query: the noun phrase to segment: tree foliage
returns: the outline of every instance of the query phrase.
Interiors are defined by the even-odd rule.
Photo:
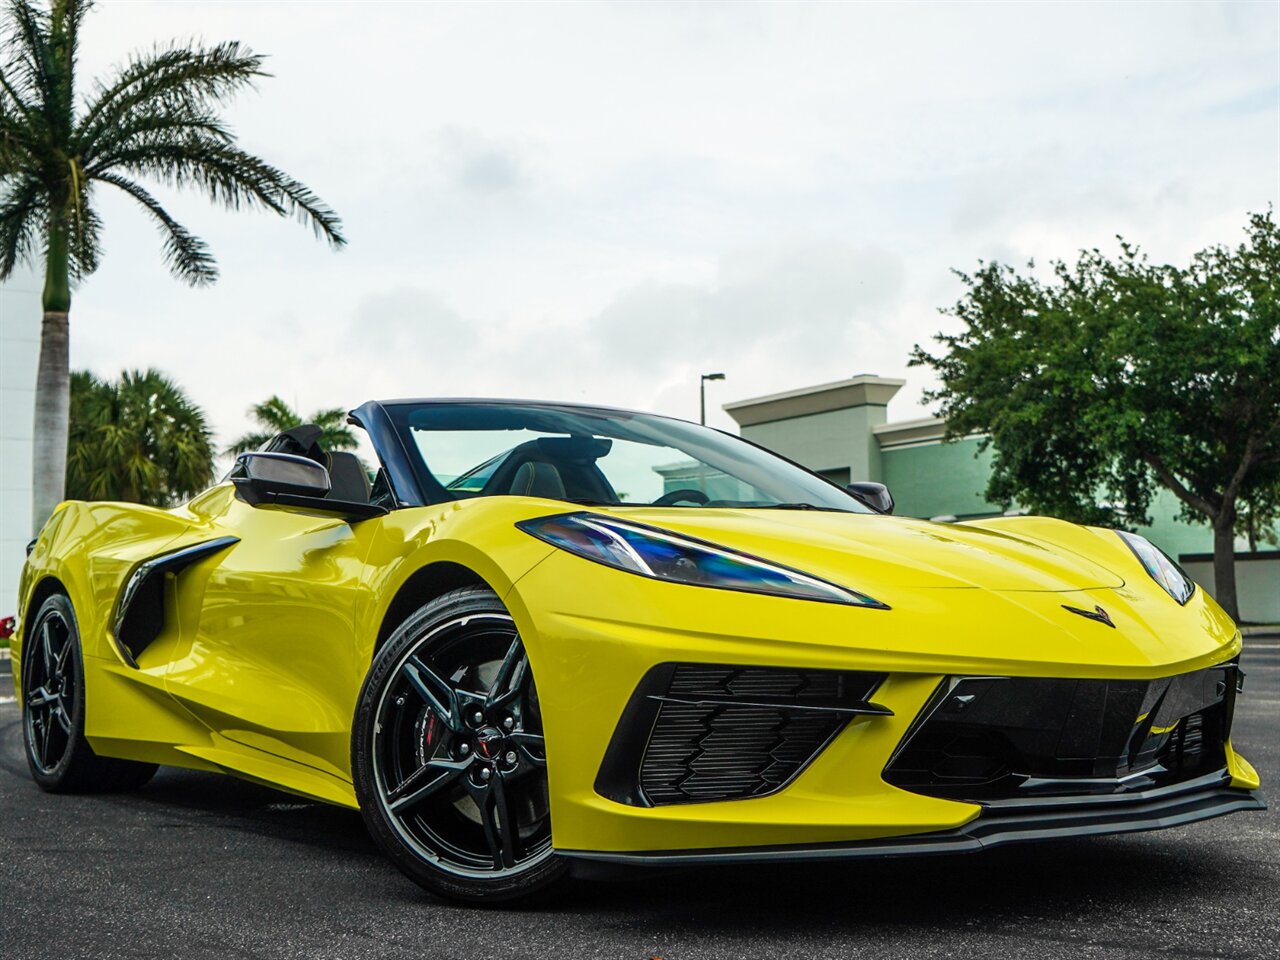
[[[305,419],[278,396],[274,395],[265,401],[249,408],[249,414],[261,429],[247,433],[228,446],[225,452],[230,455],[256,450],[279,433],[305,423],[314,424],[322,428],[323,432],[319,442],[324,449],[331,451],[354,450],[358,444],[357,437],[346,422],[346,412],[342,407],[319,410]]]
[[[910,363],[934,368],[943,384],[926,398],[939,401],[951,435],[985,433],[995,452],[987,498],[1078,521],[1130,527],[1144,523],[1154,492],[1162,486],[1177,494],[1186,517],[1212,524],[1215,532],[1215,578],[1219,602],[1235,614],[1234,568],[1229,559],[1240,502],[1265,504],[1280,478],[1280,234],[1271,211],[1249,216],[1245,242],[1234,248],[1215,246],[1197,253],[1186,267],[1152,263],[1138,248],[1121,239],[1119,256],[1112,258],[1095,249],[1082,252],[1075,263],[1053,262],[1050,279],[1042,280],[1031,263],[1024,273],[998,263],[982,263],[975,274],[960,274],[966,294],[945,313],[961,321],[963,330],[934,337],[946,350],[938,356],[917,345]]]
[[[1280,545],[1280,481],[1267,485],[1262,485],[1250,491],[1246,498],[1241,500],[1235,532],[1236,536],[1245,540],[1250,551],[1257,551],[1263,545],[1274,548]]]
[[[208,487],[212,481],[214,449],[203,411],[188,398],[183,390],[157,370],[125,371],[117,381],[101,380],[82,370],[71,375],[70,437],[67,467],[67,496],[72,499],[125,501],[167,507],[182,501]]]

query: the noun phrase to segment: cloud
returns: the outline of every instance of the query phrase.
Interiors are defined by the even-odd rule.
[[[1238,242],[1246,211],[1280,200],[1280,108],[1274,98],[1280,7],[1262,4],[1101,5],[909,5],[639,5],[260,4],[103,4],[86,19],[81,67],[87,78],[155,40],[191,36],[240,39],[269,54],[271,76],[227,111],[247,146],[309,184],[343,215],[352,244],[334,255],[292,223],[213,209],[201,198],[156,190],[178,219],[210,242],[223,270],[215,288],[191,291],[163,271],[151,222],[112,191],[101,197],[108,246],[103,268],[77,292],[72,315],[73,363],[103,372],[160,365],[208,408],[223,441],[245,429],[244,409],[274,392],[307,409],[396,395],[545,396],[644,407],[696,418],[698,373],[722,369],[730,379],[708,387],[713,420],[728,427],[718,403],[868,371],[908,377],[889,415],[917,416],[928,372],[904,367],[910,347],[951,322],[935,312],[959,293],[950,268],[971,269],[978,258],[1043,262],[1126,235],[1160,259],[1177,261],[1212,242]]]
[[[840,349],[855,325],[876,320],[876,312],[901,292],[904,271],[901,259],[881,249],[856,247],[839,241],[805,241],[736,250],[720,260],[715,280],[709,284],[647,282],[625,291],[586,326],[598,355],[626,365],[665,363],[680,358],[725,363],[759,346],[775,352],[779,361],[824,349]]]
[[[500,143],[473,131],[450,126],[439,132],[440,165],[450,185],[472,195],[487,198],[513,194],[529,187],[529,175],[517,150],[511,145]]]

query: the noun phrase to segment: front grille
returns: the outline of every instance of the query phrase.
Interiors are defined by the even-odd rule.
[[[796,714],[777,707],[732,706],[717,707],[663,703],[643,758],[640,777],[642,790],[653,804],[746,798],[774,792],[792,778],[846,722],[846,717],[833,714]]]
[[[695,664],[665,664],[650,671],[636,690],[616,730],[595,785],[602,795],[634,806],[741,799],[771,794],[787,785],[855,715],[890,713],[868,700],[885,675],[876,674]]]
[[[1118,793],[1178,782],[1223,768],[1238,674],[1236,663],[1230,663],[1193,673],[1149,681],[1043,679],[1039,678],[952,678],[944,682],[894,754],[884,772],[886,782],[914,792],[953,799],[986,800],[1022,796]]]

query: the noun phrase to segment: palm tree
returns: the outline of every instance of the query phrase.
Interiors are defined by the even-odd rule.
[[[249,408],[249,415],[263,429],[243,435],[225,449],[228,455],[235,455],[247,451],[256,450],[279,433],[305,423],[314,424],[322,428],[323,432],[319,442],[325,450],[354,450],[358,444],[356,434],[346,425],[346,412],[342,407],[319,410],[305,419],[278,396],[274,395],[265,401]]]
[[[125,371],[117,382],[99,380],[90,373],[80,370],[70,376],[70,429],[66,476],[67,495],[73,499],[130,501],[168,507],[206,488],[212,482],[214,452],[211,433],[204,415],[179,386],[154,369],[143,371]]]
[[[44,257],[43,321],[35,400],[33,471],[33,525],[37,532],[63,496],[69,416],[68,319],[73,285],[94,272],[99,263],[101,221],[94,207],[94,192],[101,184],[129,195],[155,222],[163,238],[163,259],[177,278],[198,287],[217,279],[216,263],[207,245],[175,220],[137,178],[150,179],[176,188],[193,187],[229,209],[253,207],[300,219],[336,247],[345,244],[339,217],[302,183],[241,148],[216,108],[263,75],[263,58],[234,41],[210,47],[171,45],[135,55],[77,100],[75,71],[80,27],[92,0],[53,0],[47,10],[26,0],[7,0],[0,73],[0,281],[9,277],[19,262]]]

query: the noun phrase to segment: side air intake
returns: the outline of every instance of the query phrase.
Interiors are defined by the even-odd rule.
[[[882,674],[693,664],[664,664],[651,670],[636,689],[613,736],[596,783],[597,793],[620,802],[640,806],[739,799],[768,795],[785,787],[825,748],[854,715],[892,715],[890,710],[869,700],[886,675]]]
[[[130,666],[137,668],[137,658],[159,635],[165,624],[164,595],[164,579],[166,574],[175,574],[192,564],[239,542],[237,537],[222,537],[156,556],[138,564],[130,574],[119,599],[113,624],[113,635],[118,651]]]

